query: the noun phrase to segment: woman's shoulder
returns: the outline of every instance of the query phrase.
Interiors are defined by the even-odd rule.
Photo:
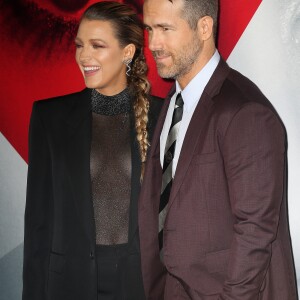
[[[46,110],[51,109],[56,109],[56,108],[60,109],[66,106],[69,106],[73,104],[78,102],[83,101],[87,98],[90,93],[89,89],[86,88],[81,91],[76,92],[68,94],[52,97],[35,101],[33,106],[36,106],[43,110],[46,109]]]
[[[32,111],[32,115],[35,114],[39,115],[45,123],[53,124],[55,123],[60,124],[60,121],[64,120],[70,116],[76,114],[80,116],[82,114],[89,110],[90,104],[90,90],[85,88],[84,90],[77,92],[60,96],[53,97],[41,100],[38,100],[33,103]]]

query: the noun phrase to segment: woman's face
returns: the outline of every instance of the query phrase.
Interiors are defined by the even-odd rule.
[[[79,26],[77,37],[75,38],[76,50],[76,61],[82,73],[87,87],[96,89],[103,94],[108,95],[113,95],[123,90],[126,86],[127,81],[126,76],[126,66],[123,62],[126,57],[125,48],[121,48],[119,42],[116,38],[111,23],[108,21],[92,20],[83,19]]]

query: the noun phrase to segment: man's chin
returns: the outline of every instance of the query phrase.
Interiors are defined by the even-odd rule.
[[[174,79],[175,77],[174,72],[173,72],[165,67],[161,67],[157,65],[157,71],[160,77],[166,79]]]

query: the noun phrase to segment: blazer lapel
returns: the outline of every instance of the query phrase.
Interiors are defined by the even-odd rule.
[[[90,156],[91,134],[91,116],[90,103],[91,99],[90,90],[86,89],[76,95],[77,97],[70,106],[69,114],[66,121],[68,126],[67,130],[66,145],[66,156],[67,166],[71,189],[74,197],[79,219],[82,223],[85,231],[91,242],[94,242],[95,236],[95,228],[93,214],[93,209],[91,191],[90,168]]]
[[[182,147],[176,170],[169,201],[169,207],[171,206],[176,196],[185,177],[193,156],[195,148],[199,141],[201,134],[205,127],[205,125],[210,116],[212,112],[214,103],[213,99],[219,92],[222,85],[230,70],[227,64],[221,59],[216,69],[204,90],[188,127]]]
[[[134,112],[132,112],[130,116],[130,127],[131,149],[131,165],[132,169],[131,174],[131,188],[130,211],[129,225],[128,240],[129,244],[135,235],[135,233],[138,227],[137,215],[137,211],[138,197],[140,189],[140,183],[141,165],[141,161],[138,142],[136,138],[135,122],[134,117]]]

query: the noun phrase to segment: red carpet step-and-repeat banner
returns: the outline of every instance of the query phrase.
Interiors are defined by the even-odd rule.
[[[28,144],[27,143],[28,127],[32,104],[34,100],[70,93],[84,88],[83,80],[74,60],[74,35],[78,18],[87,6],[98,1],[78,0],[0,0],[0,57],[1,61],[0,82],[0,292],[0,300],[16,300],[21,298],[22,282],[23,218],[25,203]],[[300,281],[300,186],[299,182],[300,174],[300,55],[300,0],[221,0],[220,26],[218,46],[221,54],[231,66],[250,78],[260,87],[276,108],[285,124],[288,134],[289,182],[289,205],[290,225],[299,287]],[[152,93],[164,97],[171,85],[158,78],[150,52],[145,51],[150,66],[149,77],[153,85]],[[122,1],[130,4],[142,13],[142,0]]]

